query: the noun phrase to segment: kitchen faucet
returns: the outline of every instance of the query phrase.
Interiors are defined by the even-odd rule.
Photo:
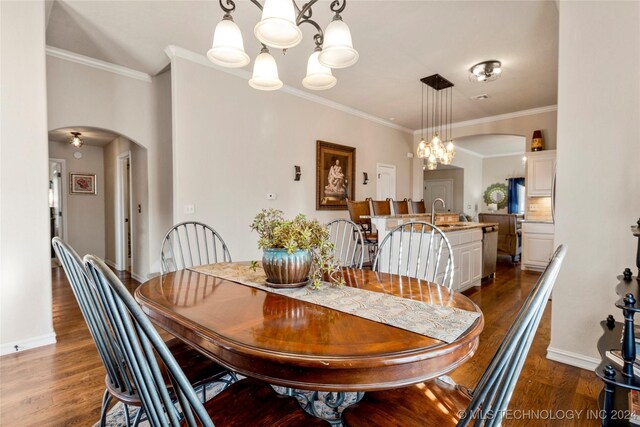
[[[433,200],[431,210],[431,223],[435,225],[436,224],[435,215],[435,207],[437,201],[441,202],[443,210],[444,209],[446,209],[445,202],[442,198],[435,198],[437,199]]]

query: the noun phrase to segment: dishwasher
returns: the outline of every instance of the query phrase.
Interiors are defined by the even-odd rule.
[[[495,277],[497,256],[498,226],[482,226],[483,235],[482,244],[483,248],[482,257],[482,278]]]

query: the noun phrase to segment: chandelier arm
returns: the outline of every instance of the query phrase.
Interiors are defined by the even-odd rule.
[[[263,9],[263,7],[258,0],[249,0],[261,10]],[[228,1],[230,0],[226,0]]]
[[[221,9],[226,13],[224,14],[229,14],[234,11],[235,11],[236,7],[235,2],[232,0],[219,0],[219,2]]]
[[[302,8],[298,8],[298,7],[295,1],[293,1],[293,2],[295,6],[298,11],[296,22],[297,22],[299,26],[301,22],[305,20],[309,20],[312,16],[312,9],[311,9],[315,3],[319,0],[311,0],[304,4]]]
[[[346,0],[342,0],[342,4],[341,5],[341,0],[333,0],[330,6],[331,11],[332,11],[337,15],[338,15],[343,12],[346,6]]]
[[[324,34],[322,29],[318,23],[311,19],[304,19],[298,22],[298,26],[305,23],[312,25],[317,31],[317,35],[314,35],[314,40],[316,44],[318,47],[322,46],[324,37]]]

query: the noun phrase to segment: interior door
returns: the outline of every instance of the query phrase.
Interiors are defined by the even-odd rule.
[[[428,180],[424,182],[424,199],[427,206],[431,206],[433,200],[440,198],[444,200],[446,206],[444,211],[448,211],[452,210],[453,198],[453,179],[444,179],[442,180]],[[436,211],[443,211],[439,203],[436,207]]]
[[[377,164],[377,200],[385,200],[389,198],[396,200],[396,167],[393,165],[389,165]]]

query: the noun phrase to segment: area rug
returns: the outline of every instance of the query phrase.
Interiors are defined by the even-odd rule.
[[[344,401],[337,408],[333,409],[325,403],[326,399],[330,400],[335,397],[325,392],[319,392],[316,399],[312,404],[315,412],[319,417],[332,421],[332,425],[336,427],[340,427],[341,423],[338,422],[341,412],[356,401],[358,397],[356,393],[345,393]],[[124,405],[118,401],[108,412],[105,425],[108,427],[122,427],[126,425],[125,422]],[[210,400],[223,390],[226,384],[221,383],[212,383],[207,386],[206,391],[206,401]],[[296,390],[296,397],[303,408],[307,407],[315,392],[300,390]],[[133,421],[139,408],[129,408],[130,419]],[[286,394],[286,390],[284,387],[272,386],[277,393]],[[139,424],[140,427],[150,427],[149,423],[144,419]],[[92,426],[95,427],[100,427],[99,421]],[[239,375],[238,378],[245,378]],[[223,378],[230,379],[228,376]],[[198,394],[200,397],[200,390]]]

